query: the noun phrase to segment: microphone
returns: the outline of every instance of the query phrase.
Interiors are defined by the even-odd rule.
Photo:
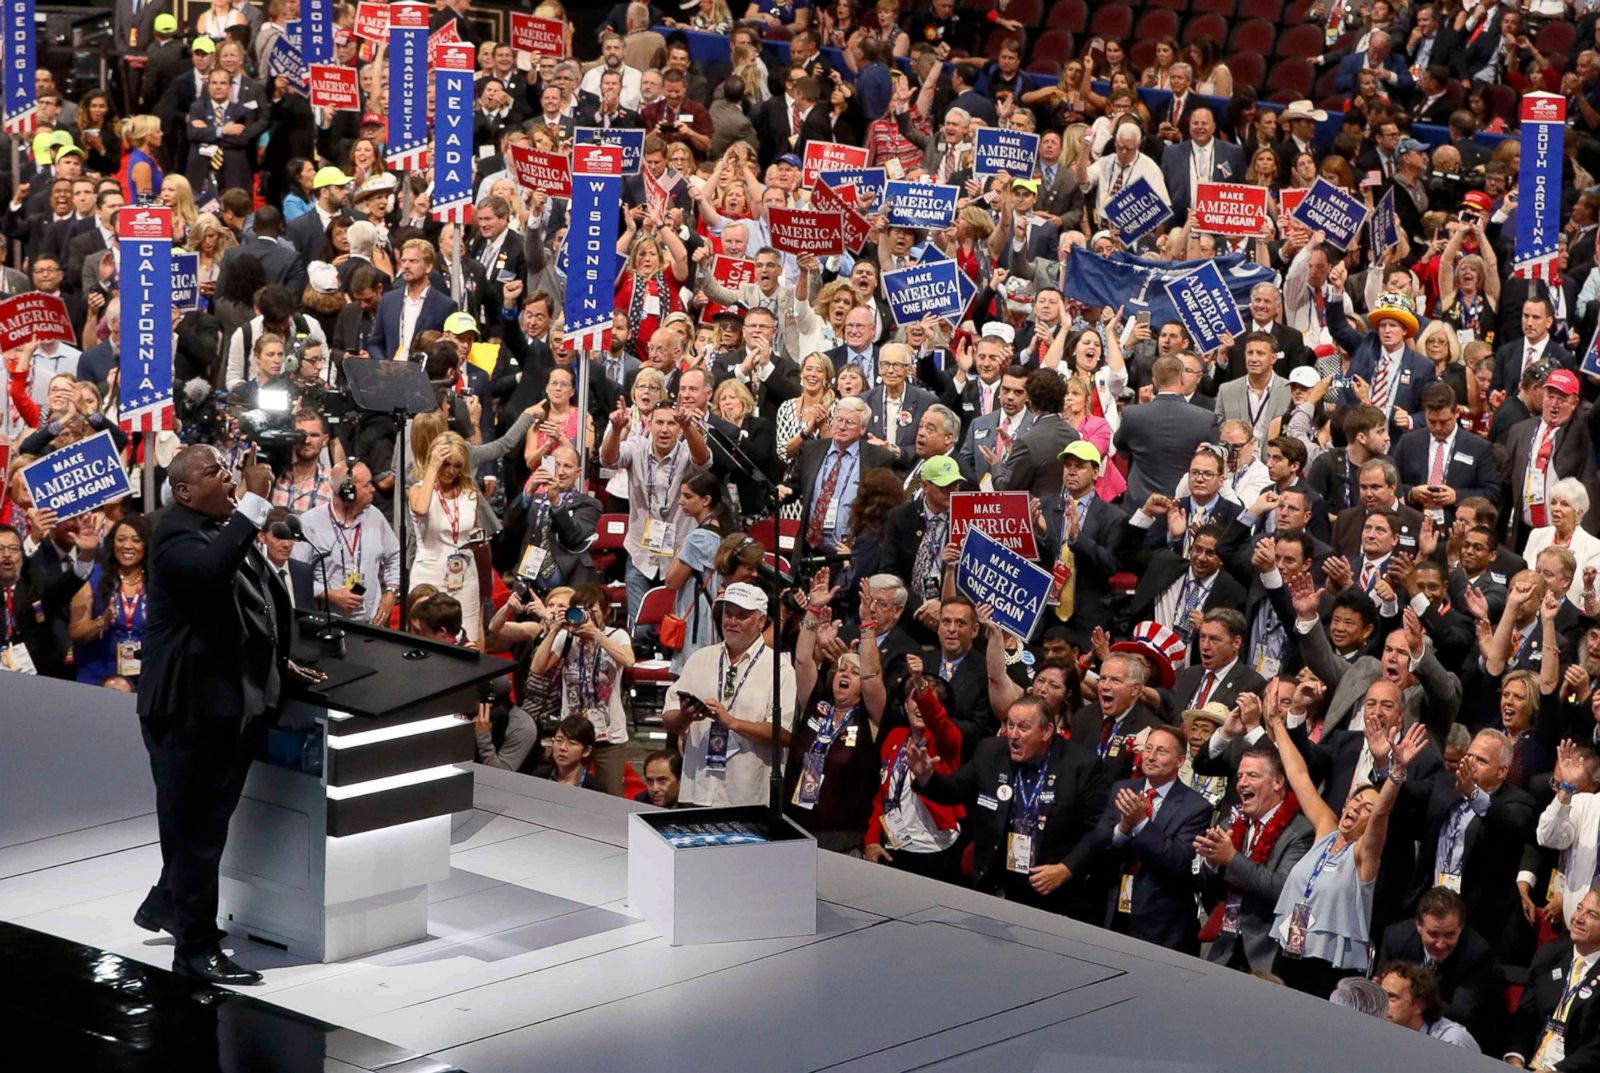
[[[320,564],[324,589],[325,612],[322,617],[322,628],[317,634],[325,656],[333,658],[342,658],[345,652],[344,631],[335,624],[331,601],[328,596],[331,589],[327,565],[327,560],[331,554],[331,549],[321,549],[306,536],[301,518],[294,514],[289,514],[281,521],[273,523],[269,528],[270,535],[277,539],[306,543],[311,549]]]

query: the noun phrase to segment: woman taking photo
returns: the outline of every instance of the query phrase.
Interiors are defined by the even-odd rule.
[[[135,115],[122,120],[119,133],[128,151],[119,174],[125,200],[128,205],[152,205],[159,196],[165,175],[157,159],[161,156],[162,135],[160,119],[151,115]]]
[[[633,330],[634,353],[643,363],[649,360],[648,342],[667,315],[683,309],[679,290],[689,277],[689,260],[686,248],[674,230],[664,225],[660,212],[650,212],[641,206],[623,212],[627,231],[618,243],[618,253],[626,257],[627,264],[616,284],[615,308],[626,313]]]
[[[594,733],[592,761],[596,785],[606,792],[617,796],[623,793],[625,761],[622,748],[629,739],[623,704],[622,673],[635,662],[629,635],[621,628],[603,626],[609,602],[603,589],[595,585],[575,588],[569,609],[542,639],[532,661],[531,672],[539,675],[560,666],[563,720],[577,717],[590,725]]]
[[[684,623],[684,639],[672,656],[672,671],[678,673],[690,654],[715,641],[712,608],[719,587],[713,564],[725,537],[738,528],[724,499],[722,481],[709,473],[701,472],[683,480],[680,493],[681,510],[696,526],[663,573],[662,584],[676,594],[672,614]]]
[[[797,710],[785,765],[784,813],[814,836],[822,848],[844,853],[861,852],[878,783],[879,757],[878,739],[886,699],[876,635],[870,622],[862,623],[860,653],[846,652],[835,660],[825,682],[821,681],[816,647],[832,643],[838,635],[828,607],[839,589],[829,587],[829,570],[823,567],[813,580],[795,648],[795,697],[806,698],[803,711]]]
[[[146,561],[150,528],[142,515],[129,514],[112,524],[86,585],[81,586],[72,601],[69,633],[76,655],[76,677],[79,682],[100,686],[110,676],[122,676],[137,686],[140,672],[140,650],[146,627]],[[81,524],[100,524],[104,520],[98,515],[88,515]]]
[[[558,366],[549,370],[544,400],[535,405],[537,424],[528,433],[524,447],[524,459],[530,471],[543,463],[551,450],[563,440],[571,446],[578,442],[580,423],[583,428],[581,452],[588,453],[594,447],[594,431],[592,418],[575,405],[575,388],[572,369]]]
[[[479,497],[471,468],[469,448],[464,438],[453,432],[443,432],[432,442],[424,475],[407,493],[413,523],[417,531],[416,552],[410,580],[412,585],[430,584],[461,602],[463,632],[473,645],[482,648],[482,601],[473,545],[480,530],[477,524]]]
[[[1376,769],[1391,772],[1381,791],[1367,782],[1353,787],[1341,812],[1336,812],[1319,796],[1305,761],[1285,725],[1285,711],[1276,705],[1263,714],[1261,700],[1253,694],[1242,694],[1234,713],[1250,726],[1264,717],[1297,803],[1314,828],[1316,841],[1290,872],[1280,894],[1271,931],[1280,948],[1271,970],[1293,989],[1325,999],[1340,979],[1365,972],[1368,967],[1373,894],[1391,814],[1409,764],[1428,744],[1427,728],[1419,722],[1392,744],[1380,719],[1371,716],[1366,723],[1366,740]]]
[[[117,133],[118,124],[112,109],[109,94],[100,88],[86,94],[79,103],[77,115],[78,142],[86,151],[84,166],[86,170],[105,176],[118,174],[121,164],[122,142]]]
[[[1481,224],[1470,227],[1463,224],[1451,226],[1449,239],[1438,261],[1438,318],[1456,329],[1455,339],[1461,340],[1463,332],[1470,333],[1470,338],[1494,345],[1500,280],[1496,255],[1483,233]],[[1473,237],[1478,253],[1463,255],[1461,251],[1468,234]]]

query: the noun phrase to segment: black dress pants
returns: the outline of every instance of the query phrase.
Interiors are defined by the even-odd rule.
[[[235,720],[170,716],[140,720],[156,788],[158,824],[163,863],[162,874],[144,906],[175,934],[179,954],[205,950],[215,944],[220,934],[217,928],[219,868],[231,817],[239,800],[250,763],[260,751],[275,716],[259,716],[242,726]]]

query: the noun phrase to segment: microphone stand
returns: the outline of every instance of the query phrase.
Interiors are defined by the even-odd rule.
[[[737,443],[714,425],[712,417],[707,416],[704,426],[705,432],[723,451],[735,470],[761,488],[766,500],[754,511],[747,510],[746,514],[760,514],[769,505],[775,515],[778,506],[779,496],[776,483],[752,461]],[[772,550],[777,555],[781,550],[775,546]]]
[[[305,535],[303,524],[298,517],[291,514],[286,522],[276,523],[273,536],[281,536],[276,531],[280,525],[295,541],[306,544],[313,552],[320,567],[324,587],[323,594],[324,606],[319,630],[316,635],[323,658],[342,659],[346,655],[345,632],[334,620],[330,596],[331,588],[327,566],[332,549],[321,549]]]

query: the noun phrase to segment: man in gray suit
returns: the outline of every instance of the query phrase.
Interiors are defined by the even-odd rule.
[[[1116,450],[1129,459],[1128,486],[1125,502],[1142,505],[1153,494],[1172,495],[1185,474],[1198,445],[1214,441],[1215,421],[1213,414],[1186,401],[1183,391],[1183,364],[1177,356],[1168,355],[1156,359],[1151,373],[1155,394],[1149,403],[1126,407],[1114,439]]]
[[[998,396],[999,406],[972,421],[957,456],[958,461],[965,471],[971,471],[980,483],[987,474],[993,480],[992,472],[1021,436],[1032,428],[1035,418],[1026,405],[1028,371],[1020,365],[1012,365],[1003,372]],[[1002,421],[1005,432],[1003,449],[999,444]]]
[[[1288,381],[1274,372],[1276,342],[1269,333],[1251,331],[1245,334],[1242,341],[1245,357],[1246,376],[1223,384],[1218,388],[1216,414],[1219,423],[1235,419],[1245,420],[1254,430],[1258,452],[1263,454],[1266,435],[1273,418],[1285,415],[1292,404]]]
[[[876,442],[889,449],[895,456],[894,470],[905,475],[919,461],[916,449],[918,427],[925,411],[937,402],[937,397],[928,389],[909,381],[913,365],[910,348],[903,344],[889,343],[881,346],[878,361],[879,384],[865,397],[873,415],[868,431],[869,442]]]
[[[1037,369],[1028,376],[1025,387],[1029,409],[1034,415],[1034,423],[1017,441],[993,471],[994,490],[1005,491],[1027,490],[1036,500],[1059,494],[1062,486],[1060,453],[1067,444],[1080,438],[1079,434],[1061,415],[1064,402],[1064,381],[1054,369]]]

